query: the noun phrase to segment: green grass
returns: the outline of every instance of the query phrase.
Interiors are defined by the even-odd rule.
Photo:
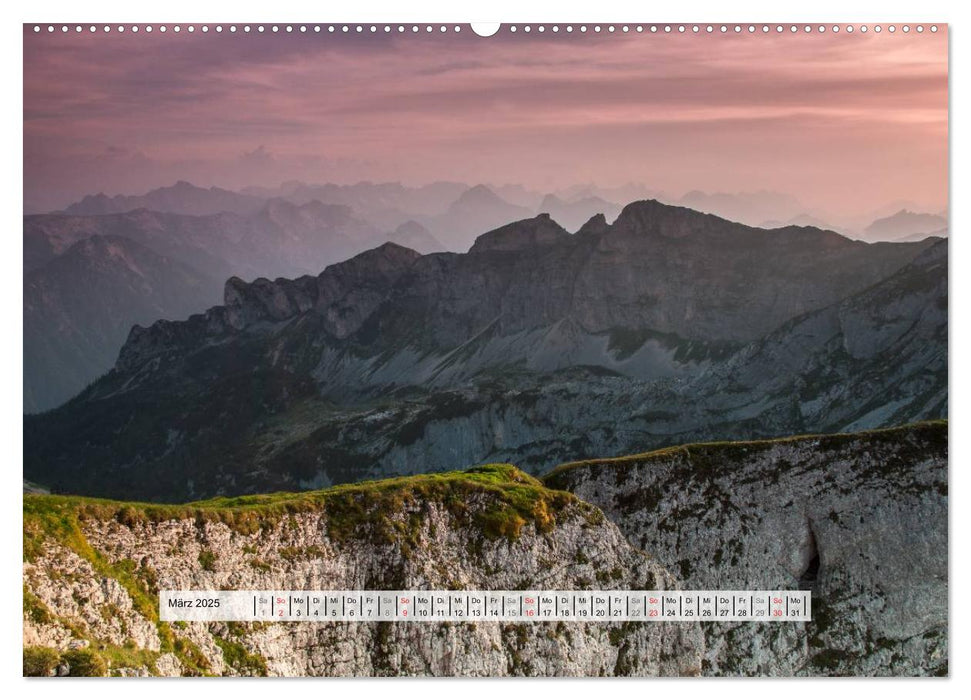
[[[262,656],[248,652],[246,648],[240,643],[215,635],[213,639],[217,646],[221,649],[225,663],[243,676],[267,676],[267,668],[265,660]]]
[[[168,624],[159,620],[155,584],[152,578],[153,570],[141,571],[130,558],[112,563],[89,544],[81,529],[81,522],[94,515],[88,508],[90,504],[96,502],[99,509],[103,501],[70,496],[25,495],[23,507],[24,518],[23,553],[25,561],[33,561],[41,556],[45,541],[52,540],[69,549],[88,562],[99,576],[116,580],[124,587],[137,613],[156,624],[161,641],[162,652],[174,652],[190,674],[202,675],[207,669],[205,658],[190,641],[175,638]],[[83,629],[69,620],[57,619],[38,598],[24,588],[23,608],[36,622],[58,622],[80,639],[86,639],[108,653],[108,660],[113,666],[131,651],[121,647],[110,647],[89,638]],[[115,513],[121,523],[138,516],[137,508],[129,504],[118,503]],[[78,657],[80,662],[95,663],[92,659]]]
[[[66,662],[69,666],[68,676],[75,677],[99,677],[106,676],[108,672],[108,665],[104,658],[98,653],[90,649],[77,649],[64,652],[61,656],[61,660]]]
[[[457,517],[469,516],[470,524],[480,527],[486,536],[517,538],[525,523],[533,523],[541,531],[548,531],[555,523],[555,512],[576,499],[568,493],[549,490],[536,479],[507,464],[492,464],[457,472],[449,472],[340,485],[323,490],[294,493],[288,492],[247,496],[223,497],[181,505],[124,502],[75,496],[24,495],[24,558],[32,561],[39,553],[44,539],[51,538],[66,545],[98,564],[99,573],[114,573],[84,539],[79,525],[86,519],[113,520],[130,527],[176,519],[192,519],[198,522],[222,522],[236,532],[247,534],[274,528],[294,515],[307,512],[323,512],[327,517],[328,535],[335,541],[373,533],[381,539],[393,540],[406,533],[409,524],[391,519],[407,506],[435,500]],[[491,497],[485,510],[469,513],[468,500],[474,494],[484,494]],[[212,567],[216,561],[202,553],[199,561],[204,568]]]
[[[51,675],[58,664],[60,660],[60,652],[55,649],[46,647],[24,647],[23,652],[23,676],[28,677],[47,677]]]
[[[37,597],[24,584],[23,589],[23,609],[25,614],[34,622],[38,624],[48,624],[54,621],[54,617],[45,604]]]
[[[136,647],[132,641],[125,646],[107,645],[98,645],[97,652],[107,663],[109,676],[115,670],[123,668],[147,668],[150,674],[157,675],[158,671],[155,665],[161,653]]]
[[[205,675],[210,671],[203,653],[189,640],[176,635],[171,626],[158,620],[156,572],[127,559],[112,563],[86,540],[82,527],[86,520],[114,521],[135,529],[154,523],[176,519],[191,519],[197,523],[220,522],[245,535],[287,525],[296,513],[323,512],[329,537],[336,542],[357,537],[370,542],[400,542],[403,552],[414,546],[425,520],[420,509],[429,502],[437,502],[454,517],[481,531],[483,537],[516,539],[528,523],[542,533],[553,529],[558,513],[569,504],[580,504],[589,519],[599,512],[565,492],[547,489],[540,481],[507,464],[491,464],[459,472],[440,473],[338,486],[318,491],[218,498],[182,505],[135,503],[74,496],[25,494],[23,555],[26,562],[40,559],[47,541],[53,541],[72,550],[89,563],[98,575],[119,581],[127,590],[138,613],[156,624],[162,644],[159,653],[108,645],[91,638],[92,651],[78,656],[79,671],[95,673],[104,664],[106,673],[121,667],[147,667],[153,674],[158,654],[173,651],[190,675]],[[247,675],[266,674],[265,662],[235,641],[217,640],[228,665]],[[36,622],[55,621],[73,629],[76,637],[89,638],[67,620],[58,620],[25,586],[24,609]],[[291,559],[316,556],[320,550],[312,548],[291,548],[282,554]],[[217,556],[205,549],[198,556],[202,569],[213,570]],[[40,651],[37,659],[30,659],[39,668],[49,661]],[[470,507],[470,502],[481,496],[482,507]],[[250,564],[259,569],[264,562],[254,558]]]
[[[134,562],[128,560],[112,563],[90,545],[81,530],[80,523],[84,518],[84,510],[80,498],[43,495],[25,495],[23,507],[24,524],[23,537],[23,551],[25,561],[33,561],[41,554],[44,541],[51,539],[67,547],[91,564],[97,574],[116,580],[127,590],[137,611],[150,620],[158,621],[156,599],[146,591],[142,582],[138,581],[134,573]]]
[[[217,560],[217,555],[209,549],[203,549],[198,556],[198,560],[202,568],[207,571],[215,571],[215,564]]]

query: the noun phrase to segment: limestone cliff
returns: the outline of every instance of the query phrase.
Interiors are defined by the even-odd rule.
[[[43,647],[64,651],[83,647],[106,661],[111,674],[342,676],[401,675],[508,676],[694,675],[700,672],[703,645],[699,629],[683,623],[639,625],[612,624],[290,623],[159,623],[156,596],[158,589],[583,589],[669,589],[678,586],[673,577],[627,541],[599,510],[566,493],[551,491],[512,467],[499,465],[451,474],[380,482],[311,493],[225,499],[187,506],[148,506],[49,496],[25,496],[24,645],[36,656]]]
[[[99,669],[115,674],[324,675],[947,675],[947,424],[939,421],[881,431],[755,442],[687,445],[627,458],[566,464],[540,482],[507,465],[338,487],[315,492],[222,498],[180,507],[48,495],[25,495],[24,642],[34,670]],[[258,624],[158,622],[158,589],[257,589],[812,589],[812,623],[556,623],[506,624],[294,623]]]
[[[755,442],[688,445],[632,457],[563,465],[544,479],[549,486],[566,489],[599,506],[633,543],[651,552],[690,589],[812,589],[813,622],[780,626],[726,623],[706,625],[705,674],[749,674],[922,675],[947,673],[948,566],[947,561],[947,423],[936,422],[872,432]]]

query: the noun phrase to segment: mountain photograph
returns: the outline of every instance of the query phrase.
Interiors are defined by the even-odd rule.
[[[240,34],[115,33],[98,38],[25,28],[23,276],[23,667],[25,676],[870,677],[948,676],[949,225],[947,215],[947,31],[915,33],[891,45],[874,36],[701,36],[703,49],[668,36],[523,34],[504,26],[490,39],[463,32],[280,32],[246,45]],[[472,619],[471,609],[418,619],[419,598],[443,593],[626,595],[627,609],[542,620],[524,612]],[[811,600],[803,618],[726,620],[685,618],[629,619],[633,594],[680,601],[732,592],[781,600]],[[394,617],[369,619],[347,603],[350,593],[394,597]],[[164,601],[205,593],[208,610],[182,613]],[[341,617],[311,619],[311,600],[340,601]],[[252,595],[252,609],[216,609],[229,593]]]

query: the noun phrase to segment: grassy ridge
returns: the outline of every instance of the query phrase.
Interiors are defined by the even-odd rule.
[[[299,513],[321,511],[327,515],[328,536],[337,541],[365,532],[392,537],[400,524],[389,518],[415,503],[433,501],[441,503],[456,517],[468,516],[487,536],[517,538],[525,523],[534,523],[540,531],[547,531],[555,524],[555,512],[577,499],[570,494],[548,489],[538,480],[507,464],[492,464],[461,471],[405,477],[343,485],[317,491],[216,498],[182,505],[126,502],[76,496],[25,494],[24,499],[24,559],[31,560],[37,556],[45,539],[52,538],[67,545],[90,560],[97,556],[86,542],[79,525],[84,519],[115,520],[128,526],[177,519],[192,519],[198,522],[222,522],[237,532],[249,534],[267,527],[273,527],[283,519]],[[486,495],[485,508],[470,510],[468,502],[475,495]]]
[[[587,460],[560,465],[539,480],[507,464],[490,464],[462,471],[396,478],[343,485],[316,491],[217,498],[179,505],[127,502],[95,498],[31,493],[23,496],[23,560],[34,562],[42,556],[45,541],[54,540],[87,561],[98,575],[117,580],[128,592],[138,613],[156,624],[161,641],[161,652],[151,652],[128,646],[110,645],[93,638],[71,621],[58,618],[24,586],[23,612],[38,624],[56,622],[71,630],[74,637],[91,641],[91,653],[107,663],[108,672],[123,667],[144,667],[155,673],[155,662],[161,653],[173,651],[189,674],[203,675],[211,672],[205,657],[195,645],[158,619],[155,572],[131,560],[111,561],[87,541],[83,527],[84,520],[114,520],[130,528],[171,520],[223,523],[241,535],[271,529],[299,513],[318,512],[324,516],[328,536],[336,542],[359,537],[375,543],[397,543],[405,556],[417,543],[423,521],[422,506],[433,500],[460,522],[489,538],[517,539],[525,525],[532,524],[539,532],[550,532],[563,508],[574,503],[590,521],[602,519],[600,511],[565,491],[553,490],[568,485],[570,471],[584,467],[632,465],[683,454],[694,468],[716,467],[783,444],[812,441],[814,450],[833,450],[863,439],[875,445],[887,440],[923,455],[930,446],[947,450],[948,423],[945,419],[858,433],[798,436],[767,440],[688,444],[625,457]],[[216,640],[228,665],[248,675],[265,675],[265,662],[232,639]],[[59,656],[51,650],[33,648],[26,651],[24,664],[44,676]],[[199,562],[207,569],[203,551]]]
[[[907,434],[916,435],[932,444],[941,444],[946,449],[948,437],[948,421],[944,419],[919,422],[895,427],[848,433],[810,434],[746,441],[727,441],[692,443],[672,446],[633,455],[582,460],[559,465],[541,477],[542,483],[551,488],[565,488],[562,478],[574,470],[588,467],[603,466],[618,467],[631,466],[648,461],[683,455],[693,461],[706,462],[715,457],[732,458],[747,456],[782,445],[813,441],[817,443],[816,449],[825,451],[839,448],[854,441],[869,440],[877,444],[884,441],[899,443]]]
[[[462,471],[391,479],[340,486],[318,491],[217,498],[181,505],[125,502],[75,496],[24,494],[24,526],[23,553],[25,561],[42,561],[45,542],[52,540],[69,549],[88,562],[99,576],[117,580],[128,592],[138,613],[156,624],[162,642],[160,653],[110,645],[89,636],[86,630],[71,621],[58,618],[24,586],[24,611],[35,623],[59,623],[72,631],[74,637],[89,640],[92,658],[107,665],[107,671],[125,667],[145,667],[155,673],[154,663],[161,652],[174,652],[189,675],[208,675],[208,663],[197,647],[158,618],[156,572],[129,559],[112,562],[88,542],[83,531],[84,520],[114,520],[130,528],[175,519],[223,523],[242,534],[251,534],[265,528],[271,529],[295,514],[309,512],[324,513],[328,535],[334,542],[358,536],[377,543],[397,543],[406,557],[417,542],[423,520],[421,505],[435,500],[461,522],[466,522],[487,538],[518,538],[524,526],[531,522],[541,533],[553,529],[558,513],[569,504],[578,504],[589,520],[601,515],[597,509],[564,492],[554,491],[509,464],[493,464]],[[228,665],[249,675],[266,675],[265,663],[232,640],[219,639],[218,644]],[[58,656],[50,650],[31,648],[25,651],[25,673],[45,675]]]
[[[817,450],[836,449],[854,440],[902,442],[906,434],[918,436],[926,443],[947,445],[948,420],[934,420],[897,427],[852,433],[804,435],[749,441],[695,443],[669,447],[645,453],[618,457],[592,459],[561,464],[537,480],[509,464],[489,464],[461,471],[428,474],[339,485],[322,490],[222,497],[178,505],[132,502],[76,496],[25,493],[23,504],[24,526],[24,558],[31,561],[45,538],[53,537],[90,560],[94,557],[78,525],[83,519],[114,520],[129,526],[179,519],[224,523],[235,531],[247,534],[275,525],[283,519],[299,513],[321,511],[327,515],[328,535],[336,542],[366,531],[394,539],[402,525],[388,518],[419,502],[438,501],[457,517],[469,516],[471,524],[480,527],[486,536],[517,538],[525,523],[534,523],[540,531],[548,531],[555,522],[555,512],[577,498],[562,490],[561,477],[575,469],[593,466],[621,466],[683,454],[694,461],[748,456],[778,445],[815,440]],[[485,509],[468,510],[469,499],[476,494],[488,496]]]

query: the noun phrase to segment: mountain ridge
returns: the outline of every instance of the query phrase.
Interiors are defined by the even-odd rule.
[[[86,493],[163,498],[303,487],[444,468],[449,462],[511,461],[538,472],[568,455],[610,454],[709,436],[757,437],[857,425],[862,428],[946,415],[946,242],[865,244],[828,232],[799,230],[764,231],[651,201],[628,206],[611,226],[597,216],[576,234],[568,234],[546,217],[535,217],[483,235],[479,252],[421,254],[390,244],[296,280],[230,281],[225,304],[183,320],[133,329],[114,369],[63,407],[25,422],[25,477],[59,489],[69,484]],[[132,440],[111,442],[123,425]],[[540,230],[542,245],[525,245]]]

